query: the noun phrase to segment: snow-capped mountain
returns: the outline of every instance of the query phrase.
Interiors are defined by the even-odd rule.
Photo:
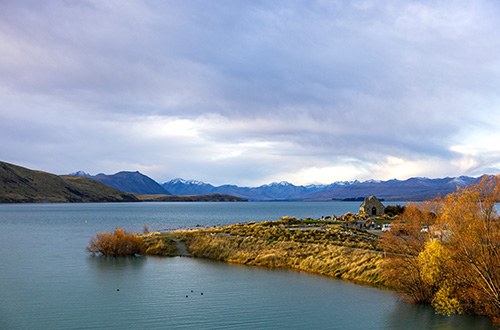
[[[84,177],[90,178],[93,176],[91,175],[90,174],[80,170],[81,171],[78,171],[74,173],[70,173],[69,175]]]
[[[420,201],[434,198],[439,195],[444,196],[457,190],[457,187],[464,187],[468,185],[479,181],[480,177],[476,178],[463,176],[458,178],[445,178],[431,179],[423,177],[413,178],[405,180],[400,180],[394,179],[386,181],[382,181],[370,180],[362,182],[357,182],[346,186],[323,190],[302,196],[304,200],[314,200],[341,199],[364,197],[371,195],[388,200],[411,201]]]
[[[233,185],[214,186],[209,184],[194,180],[175,179],[163,184],[164,188],[177,195],[186,195],[216,193],[227,194],[256,201],[283,200],[337,200],[358,198],[372,195],[389,200],[398,200],[402,201],[413,200],[417,201],[424,200],[456,191],[457,187],[464,187],[481,179],[463,176],[455,178],[432,179],[420,177],[403,180],[394,179],[386,181],[375,180],[359,181],[341,181],[326,185],[318,185],[296,186],[286,181],[276,182],[255,187],[240,187]]]
[[[177,178],[172,180],[171,180],[162,184],[162,187],[170,192],[174,195],[189,195],[210,194],[215,192],[213,191],[215,187],[209,184],[196,180],[185,180],[181,178]]]
[[[99,181],[122,191],[143,194],[203,195],[208,194],[226,194],[254,201],[299,200],[332,200],[355,199],[373,195],[388,200],[411,201],[418,201],[430,199],[439,195],[443,196],[449,193],[456,191],[457,187],[464,187],[481,179],[466,176],[431,179],[423,177],[419,177],[402,180],[393,179],[386,181],[372,180],[362,181],[341,181],[328,184],[295,185],[286,181],[274,182],[256,187],[241,187],[234,185],[226,185],[216,186],[196,180],[187,180],[180,178],[173,179],[160,185],[152,179],[138,172],[120,172],[113,175],[98,174],[94,176],[79,170],[71,175],[85,176]]]
[[[175,195],[211,194],[212,193],[227,194],[252,200],[261,200],[265,201],[274,200],[294,200],[301,199],[301,195],[314,192],[321,190],[333,188],[337,184],[322,185],[297,186],[285,181],[278,182],[274,182],[256,187],[241,187],[234,185],[213,186],[213,185],[194,180],[186,180],[178,178],[161,184],[163,187]],[[339,185],[344,185],[347,183],[343,183]]]

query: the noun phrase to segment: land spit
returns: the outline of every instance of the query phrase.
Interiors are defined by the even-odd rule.
[[[326,221],[319,222],[312,225],[305,224],[301,219],[286,217],[280,220],[255,223],[236,224],[220,227],[177,231],[169,233],[153,233],[142,235],[147,247],[147,254],[155,255],[180,256],[191,256],[248,265],[295,270],[324,275],[373,285],[382,286],[386,285],[381,272],[381,263],[383,259],[383,253],[377,249],[377,236],[363,231]]]

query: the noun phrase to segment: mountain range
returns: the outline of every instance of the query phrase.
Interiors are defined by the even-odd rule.
[[[100,173],[94,176],[81,171],[67,175],[56,175],[40,171],[35,171],[0,161],[0,202],[81,202],[146,201],[205,200],[218,201],[233,200],[268,201],[291,200],[301,201],[358,200],[370,195],[374,195],[381,199],[396,201],[418,201],[427,200],[439,195],[443,196],[465,186],[479,181],[480,177],[475,178],[466,176],[432,179],[421,177],[402,180],[374,181],[344,181],[323,185],[294,185],[284,181],[253,187],[241,187],[234,185],[226,185],[216,186],[196,180],[173,179],[160,185],[159,183],[138,171],[130,172],[125,171],[110,175]]]
[[[0,203],[73,203],[96,202],[154,202],[159,201],[168,202],[172,201],[181,202],[202,201],[206,202],[231,201],[248,201],[237,197],[224,194],[210,194],[187,196],[173,196],[153,180],[137,172],[122,172],[109,176],[102,174],[96,176],[99,180],[93,179],[94,177],[83,172],[74,173],[74,175],[57,175],[41,171],[37,171],[0,161]],[[110,183],[129,192],[120,191],[103,182]],[[151,194],[145,194],[135,193],[135,191],[152,192]]]
[[[359,199],[370,195],[374,195],[381,199],[397,201],[419,201],[431,199],[439,195],[443,196],[456,191],[458,187],[464,187],[481,179],[479,178],[460,176],[460,177],[433,179],[419,177],[406,180],[396,180],[380,181],[370,180],[362,182],[358,181],[345,181],[324,185],[317,185],[297,186],[287,182],[277,182],[257,187],[240,187],[233,185],[214,186],[200,181],[192,180],[174,179],[161,185],[175,195],[221,193],[256,201],[290,200],[309,201],[316,200],[320,201],[333,200]]]
[[[374,195],[381,199],[397,201],[419,201],[431,199],[439,195],[443,196],[456,191],[457,187],[464,187],[472,183],[478,182],[480,178],[464,176],[433,179],[422,177],[411,178],[406,180],[396,180],[378,181],[374,180],[362,181],[340,181],[325,185],[294,185],[285,181],[272,183],[255,187],[242,187],[234,185],[226,185],[216,186],[196,180],[186,180],[179,178],[160,184],[145,175],[138,172],[121,172],[111,175],[100,174],[93,176],[84,172],[80,171],[71,175],[82,176],[93,179],[119,190],[131,193],[153,195],[157,194],[182,196],[191,195],[222,194],[234,196],[253,201],[268,201],[291,200],[302,201],[351,200],[361,199],[369,195]]]

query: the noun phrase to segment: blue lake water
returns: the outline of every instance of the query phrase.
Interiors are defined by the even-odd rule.
[[[318,218],[324,216],[358,211],[359,202],[252,202],[248,203],[138,203],[94,204],[0,204],[0,329],[492,329],[491,321],[482,317],[463,316],[445,317],[435,314],[431,307],[404,303],[396,293],[319,276],[296,272],[243,266],[190,258],[112,258],[92,257],[85,252],[85,246],[97,232],[114,230],[116,226],[140,233],[147,222],[151,231],[166,230],[253,221],[275,220],[285,216]]]

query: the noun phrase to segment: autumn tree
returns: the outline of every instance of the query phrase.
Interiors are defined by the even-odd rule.
[[[439,218],[440,230],[443,234],[443,243],[450,254],[450,274],[455,279],[458,290],[457,296],[462,302],[466,310],[491,316],[499,323],[500,307],[500,220],[495,205],[500,199],[500,176],[490,177],[485,176],[478,184],[467,187],[445,197],[439,211]]]
[[[436,219],[434,212],[435,206],[435,202],[425,202],[420,204],[412,203],[406,206],[404,212],[399,220],[394,222],[390,231],[386,231],[383,235],[380,247],[388,256],[384,261],[383,266],[385,270],[385,275],[389,283],[407,295],[415,302],[430,303],[432,299],[433,293],[431,289],[425,282],[421,273],[422,270],[418,255],[424,251],[426,242],[429,242],[429,233],[422,230],[422,228],[431,226],[435,223]]]
[[[432,292],[432,298],[431,303],[437,312],[445,315],[458,314],[462,312],[462,308],[459,301],[456,296],[458,286],[455,278],[451,275],[449,267],[451,256],[448,250],[439,239],[431,238],[425,245],[425,249],[419,254],[418,259],[422,279],[430,292]]]
[[[95,238],[91,238],[90,245],[86,247],[86,250],[94,255],[98,254],[106,256],[130,256],[144,254],[145,250],[145,247],[141,238],[135,234],[126,231],[116,227],[114,233],[100,232]]]
[[[405,209],[405,206],[402,206],[398,204],[396,205],[387,205],[384,210],[385,214],[388,214],[389,216],[393,216],[401,214],[403,214]]]
[[[385,271],[390,282],[417,302],[427,302],[432,304],[438,312],[448,315],[465,311],[486,315],[493,319],[496,323],[500,323],[500,220],[495,205],[500,199],[500,176],[491,177],[485,176],[476,184],[460,189],[442,199],[420,204],[411,204],[406,207],[400,222],[395,223],[390,232],[384,234],[381,245],[382,249],[388,253],[384,263]]]

